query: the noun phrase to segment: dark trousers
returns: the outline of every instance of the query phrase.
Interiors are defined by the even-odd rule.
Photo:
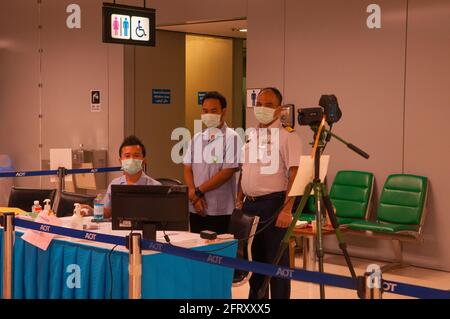
[[[248,200],[245,201],[243,208],[244,213],[251,215],[256,215],[260,217],[260,223],[257,229],[257,233],[263,226],[267,228],[255,236],[252,246],[252,254],[253,260],[266,263],[273,263],[281,242],[286,232],[286,228],[275,227],[276,217],[268,227],[266,223],[261,223],[268,220],[275,215],[278,210],[284,203],[284,196],[280,195],[280,197],[266,200],[252,202]],[[289,280],[277,278],[272,278],[270,282],[270,293],[272,299],[290,299],[291,284]],[[257,274],[253,273],[249,282],[250,286],[249,299],[256,299],[265,279],[265,275]],[[290,267],[288,250],[287,249],[280,260],[279,265]],[[265,297],[268,298],[268,291],[267,289]]]
[[[205,216],[204,217],[198,214],[190,212],[190,231],[193,233],[199,233],[204,230],[210,230],[215,232],[219,234],[229,233],[229,226],[231,215]]]

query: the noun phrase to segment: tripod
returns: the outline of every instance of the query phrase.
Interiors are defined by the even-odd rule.
[[[368,158],[368,154],[334,134],[329,130],[324,127],[325,118],[323,119],[319,127],[311,127],[315,133],[315,142],[313,147],[314,161],[314,176],[312,182],[308,183],[304,190],[303,196],[297,208],[292,221],[286,232],[272,264],[277,265],[286,249],[288,248],[290,239],[297,221],[300,217],[303,210],[304,209],[312,191],[314,192],[317,229],[316,234],[317,245],[316,250],[320,273],[324,272],[323,260],[324,254],[323,247],[322,224],[322,206],[329,217],[341,250],[343,254],[352,277],[356,281],[357,277],[355,272],[347,250],[347,246],[343,238],[338,221],[334,213],[334,208],[326,189],[320,178],[320,158],[326,145],[325,140],[328,142],[332,136],[340,141],[363,157]],[[266,276],[263,284],[258,294],[259,299],[263,297],[272,277]],[[320,284],[320,298],[325,299],[325,288],[323,284]]]

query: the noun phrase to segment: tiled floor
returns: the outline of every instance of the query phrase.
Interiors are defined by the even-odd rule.
[[[383,274],[383,279],[399,282],[446,290],[450,290],[450,272],[439,271],[409,266],[404,268],[396,269]],[[319,298],[319,286],[297,281],[292,281],[291,299],[315,299]],[[324,264],[325,272],[339,275],[350,276],[350,274],[343,257],[336,255],[326,255],[324,259]],[[346,289],[331,287],[325,287],[326,299],[351,299],[358,298],[355,291]],[[386,263],[377,261],[355,258],[351,258],[357,275],[362,275],[365,271],[368,265],[374,263],[381,266]],[[240,287],[233,288],[232,293],[233,299],[247,299],[249,287],[248,283]],[[382,299],[402,299],[407,297],[395,294],[385,293]],[[295,267],[301,267],[303,257],[296,255]]]

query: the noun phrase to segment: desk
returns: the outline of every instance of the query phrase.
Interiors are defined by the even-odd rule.
[[[56,236],[46,252],[20,239],[24,230],[17,229],[14,250],[13,283],[13,298],[87,299],[110,298],[111,284],[112,288],[111,297],[119,299],[128,297],[128,253],[125,247],[117,247],[111,255],[112,277],[110,272],[108,255],[113,245],[99,243]],[[208,298],[231,298],[231,292],[233,269],[221,266],[204,263],[153,251],[144,251],[142,258],[142,297],[159,299],[168,298]],[[200,238],[198,234],[183,232],[165,232],[170,236],[172,244],[197,250],[208,250],[215,249],[229,245],[230,240],[210,242]],[[81,275],[81,288],[70,288],[67,284],[75,270],[69,265],[79,265]],[[103,223],[100,230],[91,230],[95,232],[124,236],[129,233],[125,231],[111,231],[111,224]],[[236,244],[213,253],[229,257],[236,257]],[[3,229],[0,233],[0,294],[2,289],[3,257]],[[163,235],[157,232],[157,241],[164,242]]]

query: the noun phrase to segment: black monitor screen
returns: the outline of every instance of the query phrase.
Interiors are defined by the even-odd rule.
[[[144,236],[148,239],[155,239],[154,231],[159,230],[169,231],[167,230],[189,231],[189,225],[188,192],[186,186],[152,186],[148,185],[144,186],[134,185],[111,185],[111,203],[112,225],[112,230],[144,230]]]
[[[122,5],[118,5],[109,3],[103,3],[103,42],[138,45],[155,46],[155,9]]]

